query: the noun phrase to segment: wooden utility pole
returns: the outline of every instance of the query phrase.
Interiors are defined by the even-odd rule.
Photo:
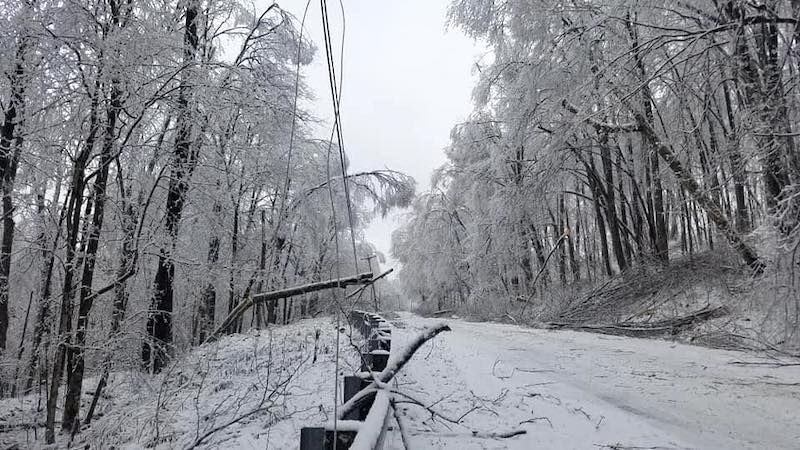
[[[375,285],[373,282],[371,285],[372,300],[374,309],[377,313],[379,310],[378,298],[377,298]],[[375,254],[364,257],[360,259],[366,260],[368,264],[368,269],[371,274],[373,272],[372,267],[371,261],[377,257]]]

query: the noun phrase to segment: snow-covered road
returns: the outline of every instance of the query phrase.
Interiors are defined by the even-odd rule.
[[[567,331],[545,331],[500,324],[444,320],[453,328],[422,348],[399,378],[399,388],[453,419],[479,405],[458,425],[432,419],[430,414],[411,404],[401,404],[406,411],[406,427],[414,448],[494,448],[543,449],[566,448],[594,449],[599,448],[800,449],[800,366],[772,367],[751,364],[765,361],[745,353],[709,349],[663,341],[635,339]],[[396,344],[437,321],[403,314],[397,322]],[[477,436],[473,433],[500,433],[525,429],[527,434],[504,439]]]

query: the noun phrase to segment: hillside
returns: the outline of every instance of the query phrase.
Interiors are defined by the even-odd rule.
[[[159,375],[152,376],[137,372],[115,372],[98,406],[99,410],[91,425],[75,437],[74,447],[89,445],[93,448],[218,448],[223,445],[232,448],[293,448],[299,446],[299,429],[309,422],[323,422],[332,414],[336,340],[335,325],[330,317],[300,320],[289,325],[224,337],[220,341],[198,347],[172,364]],[[43,400],[36,395],[0,400],[0,448],[42,448],[41,437],[44,419]],[[358,358],[342,334],[341,346],[341,370],[351,371]],[[68,435],[60,435],[55,448],[68,446]],[[91,378],[86,384],[93,389],[96,379]],[[91,399],[87,394],[85,408]]]

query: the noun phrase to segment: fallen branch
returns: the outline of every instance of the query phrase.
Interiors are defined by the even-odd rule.
[[[527,434],[526,430],[517,429],[503,432],[489,432],[473,431],[469,433],[445,433],[435,432],[417,431],[412,434],[414,435],[433,434],[440,437],[462,437],[469,436],[478,438],[493,439],[501,439],[510,438],[515,436]]]
[[[428,341],[440,333],[446,331],[451,331],[451,329],[447,324],[441,323],[425,330],[419,335],[404,349],[396,354],[388,363],[386,368],[382,371],[376,374],[372,382],[340,407],[337,412],[337,418],[342,419],[350,412],[362,404],[369,396],[394,377],[405,365],[413,356],[416,351]]]
[[[728,363],[732,365],[754,366],[758,366],[772,368],[789,367],[796,366],[800,366],[800,363],[778,362],[757,362],[737,361],[733,361]]]
[[[373,272],[366,272],[355,276],[318,282],[275,291],[268,292],[256,295],[243,301],[235,308],[231,312],[206,340],[204,343],[215,341],[223,333],[248,309],[258,302],[263,302],[300,295],[321,290],[335,288],[345,288],[352,285],[359,285],[368,284],[373,282]]]
[[[578,324],[562,322],[553,322],[546,324],[549,329],[559,329],[563,328],[596,332],[606,334],[634,337],[647,337],[661,335],[670,333],[674,334],[697,323],[726,316],[731,312],[726,306],[707,307],[685,316],[652,322],[641,323],[633,322],[622,322],[614,324]]]
[[[460,424],[465,417],[480,408],[479,406],[475,406],[463,413],[457,418],[449,417],[433,409],[434,404],[427,406],[422,402],[406,393],[394,389],[390,391],[396,396],[401,396],[407,399],[407,401],[399,400],[395,400],[396,403],[409,403],[420,407],[429,412],[432,418],[437,417],[453,424]]]
[[[519,422],[520,423],[517,425],[521,425],[525,423],[536,423],[536,421],[542,420],[547,422],[552,429],[553,427],[552,423],[548,417],[541,416],[543,417],[535,417]]]

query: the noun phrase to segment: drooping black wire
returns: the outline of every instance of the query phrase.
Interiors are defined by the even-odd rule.
[[[344,159],[344,150],[339,109],[339,101],[341,94],[341,80],[338,85],[338,92],[332,51],[332,47],[326,1],[322,0],[320,3],[329,80],[334,111],[334,124],[328,144],[326,163],[326,172],[330,203],[334,229],[334,238],[336,254],[336,266],[337,278],[341,279],[340,252],[333,188],[331,182],[330,159],[334,135],[337,139],[344,190],[346,201],[355,269],[357,274],[358,267],[353,224],[352,209]],[[334,409],[333,438],[334,442],[338,442],[338,407],[340,347],[341,304],[344,300],[343,291],[336,292],[341,298],[337,299],[336,322],[336,340],[334,386]],[[342,18],[343,22],[342,33],[341,61],[343,65],[345,29],[344,24],[344,9],[342,4]]]
[[[328,70],[328,74],[334,113],[334,132],[337,142],[342,177],[348,216],[348,222],[351,240],[354,267],[357,274],[358,271],[358,261],[353,220],[352,206],[349,186],[347,182],[347,173],[344,142],[341,123],[340,108],[340,96],[337,87],[335,64],[333,55],[329,20],[326,0],[320,0],[325,48]],[[342,35],[344,40],[345,27],[343,22],[343,28]],[[332,143],[330,141],[329,148]]]

